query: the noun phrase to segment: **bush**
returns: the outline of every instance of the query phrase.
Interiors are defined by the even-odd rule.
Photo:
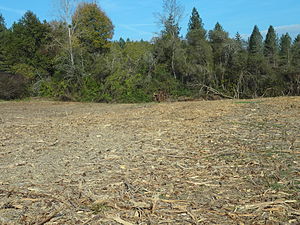
[[[87,76],[83,78],[83,83],[81,88],[79,92],[79,96],[80,96],[78,100],[88,102],[92,101],[93,102],[102,102],[102,101],[106,102],[112,100],[107,96],[103,95],[103,84],[98,81],[91,76]]]
[[[8,100],[21,98],[26,96],[28,93],[28,79],[22,75],[16,74],[11,74],[3,72],[0,72],[0,99]]]
[[[142,102],[147,102],[151,101],[152,97],[152,94],[147,93],[147,90],[144,76],[140,74],[130,74],[125,71],[116,71],[116,72],[107,78],[105,84],[105,88],[106,92],[110,95],[112,99],[118,102],[122,102],[124,103],[131,102],[129,103]]]
[[[15,64],[17,65],[12,66],[10,70],[11,70],[12,73],[17,74],[21,74],[28,79],[30,79],[31,80],[35,78],[36,73],[35,68],[29,65],[25,64]]]

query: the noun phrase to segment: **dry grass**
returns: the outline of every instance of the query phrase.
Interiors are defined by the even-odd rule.
[[[0,102],[0,224],[179,224],[300,224],[300,218],[300,131],[300,97],[272,98],[247,101],[226,100],[209,102],[205,101],[177,103],[115,105],[101,104],[64,103],[43,101],[19,102]]]

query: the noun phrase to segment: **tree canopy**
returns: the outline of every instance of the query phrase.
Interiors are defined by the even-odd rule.
[[[180,97],[197,98],[212,98],[216,95],[225,98],[251,98],[261,96],[300,95],[300,34],[293,41],[289,33],[282,35],[278,40],[276,30],[271,24],[264,39],[256,24],[248,40],[244,40],[243,36],[238,33],[232,37],[222,26],[218,21],[210,31],[205,30],[203,21],[197,9],[193,8],[190,17],[186,34],[182,29],[183,8],[177,0],[163,0],[162,12],[157,14],[161,30],[149,41],[137,41],[124,37],[114,40],[114,26],[112,21],[96,1],[60,0],[59,18],[52,21],[41,21],[33,12],[28,11],[8,29],[4,18],[0,13],[0,71],[17,74],[18,81],[22,83],[11,86],[16,88],[25,87],[10,93],[19,93],[13,97],[34,96],[43,96],[66,100],[106,102],[138,102],[151,101],[158,93],[175,99]],[[7,80],[13,80],[6,73]]]

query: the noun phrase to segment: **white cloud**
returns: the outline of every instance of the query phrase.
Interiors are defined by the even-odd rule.
[[[147,27],[151,26],[155,26],[155,24],[151,23],[147,24],[147,23],[143,24],[121,24],[121,26],[125,26],[136,27],[143,27],[147,26]]]
[[[10,8],[2,6],[0,6],[0,10],[7,11],[8,12],[15,13],[21,15],[25,14],[26,10],[18,9]]]
[[[132,31],[138,34],[145,35],[153,35],[153,33],[152,32],[144,31],[140,29],[137,28],[148,26],[154,26],[154,24],[120,24],[119,26],[127,30]]]
[[[296,34],[300,34],[300,24],[296,24],[292,25],[287,25],[274,27],[274,28],[276,31],[276,32],[281,34],[290,33],[292,35]]]
[[[289,33],[289,35],[293,38],[295,38],[299,33],[300,35],[300,24],[293,24],[291,25],[275,26],[274,28],[276,32],[279,37],[284,34]],[[241,34],[242,38],[246,40],[250,37],[251,34]],[[265,37],[268,31],[269,30],[265,30],[261,31],[261,34]]]

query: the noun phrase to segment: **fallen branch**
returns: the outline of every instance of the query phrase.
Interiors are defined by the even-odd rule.
[[[57,214],[64,208],[61,208],[57,210],[45,218],[39,222],[35,223],[37,222],[33,222],[32,224],[39,225],[43,225],[48,222],[50,221],[57,216]]]
[[[119,215],[113,215],[115,216],[111,215],[108,215],[107,218],[112,219],[117,222],[124,225],[133,225],[133,224],[122,219],[121,219]]]
[[[217,90],[211,87],[200,83],[201,84],[194,84],[191,86],[199,86],[203,88],[203,87],[207,89],[213,93],[222,97],[230,99],[234,99],[234,97],[230,96],[220,92]]]
[[[235,211],[239,209],[242,210],[249,210],[258,208],[265,207],[273,205],[289,203],[294,203],[298,201],[296,200],[275,200],[277,201],[266,202],[250,204],[242,206],[238,206]]]

